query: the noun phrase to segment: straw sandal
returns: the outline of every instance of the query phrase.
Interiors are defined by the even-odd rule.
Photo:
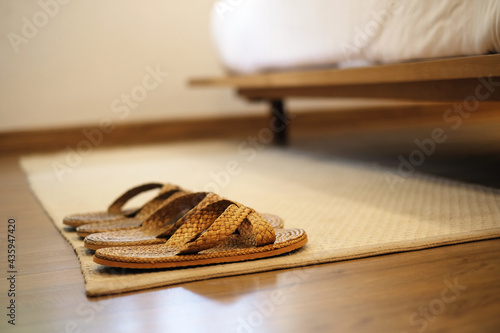
[[[163,244],[183,223],[200,210],[213,203],[223,200],[227,201],[216,194],[204,192],[186,194],[176,198],[158,210],[143,222],[140,228],[91,234],[84,238],[84,247],[94,250],[107,247],[117,247],[146,245]],[[273,228],[283,228],[283,220],[276,215],[266,214],[261,215]]]
[[[178,188],[162,193],[146,204],[136,216],[132,218],[123,217],[115,220],[86,224],[77,227],[76,231],[79,236],[83,238],[91,234],[123,230],[128,230],[140,228],[144,221],[157,210],[179,197],[191,193]]]
[[[96,251],[93,259],[96,263],[112,267],[148,269],[193,266],[221,263],[228,263],[270,257],[290,252],[304,246],[307,242],[307,236],[304,230],[296,228],[292,229],[275,229],[261,216],[252,209],[235,202],[227,200],[219,200],[199,209],[188,217],[181,218],[178,222],[184,221],[165,244],[157,245],[103,248]]]
[[[123,210],[122,208],[128,200],[141,193],[151,190],[161,188],[160,194],[171,190],[178,189],[179,187],[171,184],[149,183],[147,184],[140,185],[130,189],[124,193],[119,197],[108,207],[107,211],[74,214],[67,216],[63,219],[63,223],[70,226],[75,227],[86,224],[93,223],[112,221],[124,218],[125,217],[133,217],[137,215],[142,208],[136,208]]]

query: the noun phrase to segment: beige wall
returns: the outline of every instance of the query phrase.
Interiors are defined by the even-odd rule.
[[[0,131],[95,124],[105,117],[118,122],[145,121],[245,113],[264,109],[262,105],[250,105],[240,100],[228,89],[190,89],[185,82],[191,77],[202,75],[219,75],[223,73],[210,39],[209,22],[209,12],[213,1],[187,0],[180,1],[168,0],[42,0],[38,1],[18,0],[1,0],[0,5],[0,121]],[[149,73],[158,69],[169,76],[155,80]],[[126,99],[132,92],[131,101],[127,104]],[[29,28],[33,23],[36,30]],[[40,4],[47,4],[46,9]]]
[[[93,126],[104,120],[111,121],[115,124],[185,118],[264,113],[268,109],[262,104],[250,104],[238,98],[232,90],[219,88],[191,88],[187,86],[187,79],[197,76],[217,76],[225,74],[211,40],[209,24],[210,11],[214,0],[9,0],[0,0],[0,118],[0,132],[75,126]],[[291,109],[318,108],[352,105],[352,101],[291,101]],[[164,72],[155,80],[152,71]],[[370,105],[374,102],[364,101],[364,105]]]

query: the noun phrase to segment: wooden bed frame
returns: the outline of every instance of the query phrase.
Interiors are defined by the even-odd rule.
[[[275,131],[275,142],[279,144],[287,144],[287,117],[284,100],[291,97],[349,97],[414,100],[418,101],[463,102],[469,99],[481,101],[500,101],[500,64],[500,54],[485,55],[438,59],[358,68],[265,73],[265,74],[193,79],[189,82],[193,86],[224,87],[234,87],[239,95],[249,100],[264,100],[270,103]]]

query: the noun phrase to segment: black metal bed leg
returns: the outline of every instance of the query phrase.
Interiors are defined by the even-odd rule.
[[[287,145],[288,141],[288,123],[289,123],[286,112],[284,102],[281,98],[277,100],[270,100],[271,112],[271,129],[274,134],[273,143],[276,145],[283,146]]]

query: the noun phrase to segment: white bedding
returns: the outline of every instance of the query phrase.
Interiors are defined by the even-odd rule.
[[[287,0],[222,0],[215,3],[211,17],[213,37],[223,63],[230,70],[241,73],[250,73],[273,70],[326,66],[337,66],[341,67],[429,58],[484,54],[491,52],[500,52],[500,0]]]

